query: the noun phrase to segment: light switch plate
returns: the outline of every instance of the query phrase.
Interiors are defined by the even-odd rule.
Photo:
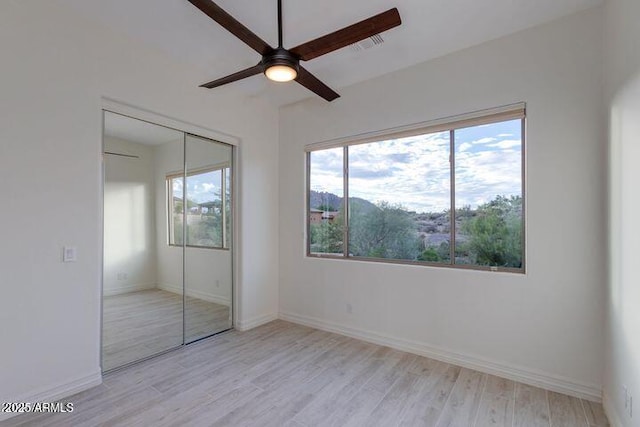
[[[65,246],[63,249],[63,262],[76,262],[77,258],[77,251],[76,247],[69,246]]]

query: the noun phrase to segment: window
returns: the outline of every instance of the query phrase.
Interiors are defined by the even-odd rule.
[[[311,145],[307,154],[308,176],[307,252],[309,256],[331,257],[519,272],[524,272],[524,106],[519,106],[478,114],[362,140],[331,143],[319,148]]]
[[[229,249],[230,225],[229,217],[231,213],[230,199],[231,191],[230,187],[231,179],[229,167],[212,167],[189,172],[186,177],[186,189],[184,183],[184,176],[177,174],[167,176],[169,245],[182,246],[185,227],[187,237],[186,246],[192,247]],[[186,216],[186,227],[182,222]],[[186,201],[186,213],[183,209]]]

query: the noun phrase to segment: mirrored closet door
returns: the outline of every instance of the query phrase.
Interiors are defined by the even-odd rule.
[[[218,332],[231,328],[232,271],[231,244],[232,219],[231,200],[232,181],[231,176],[232,148],[228,145],[186,134],[185,144],[186,162],[186,178],[185,193],[188,206],[186,226],[185,275],[185,342],[192,342],[207,336],[214,332]]]
[[[110,112],[104,111],[104,239],[102,337],[102,371],[108,371],[135,362],[231,328],[232,324],[233,279],[232,270],[232,176],[233,150],[232,146]]]

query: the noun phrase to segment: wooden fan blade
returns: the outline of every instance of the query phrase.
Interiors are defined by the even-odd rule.
[[[273,50],[268,44],[246,27],[221,8],[211,0],[187,0],[191,3],[246,44],[262,55],[264,55]]]
[[[199,86],[201,87],[210,88],[208,89],[214,88],[220,86],[252,76],[263,72],[263,67],[262,62],[254,66],[227,76],[204,84]]]
[[[303,44],[293,48],[289,51],[297,56],[302,60],[307,61],[357,42],[395,27],[401,25],[401,19],[397,8],[394,8],[357,23]]]
[[[323,83],[312,74],[301,66],[299,66],[298,74],[295,80],[303,86],[315,93],[326,100],[330,102],[341,96]]]

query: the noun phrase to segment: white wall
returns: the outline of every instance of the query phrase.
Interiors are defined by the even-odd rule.
[[[281,109],[280,124],[280,178],[280,222],[280,317],[385,343],[577,395],[599,399],[603,353],[603,308],[606,268],[604,131],[601,111],[602,63],[602,9],[592,10],[431,61],[341,90],[342,98],[329,105],[316,98]],[[521,101],[527,102],[528,121],[527,160],[527,275],[523,275],[375,263],[305,258],[304,237],[304,145],[508,104]],[[347,313],[346,304],[352,305],[353,314]]]
[[[640,145],[640,51],[637,44],[640,39],[640,3],[636,0],[611,0],[606,3],[605,50],[606,99],[609,124],[610,215],[609,219],[610,251],[610,270],[607,300],[606,358],[604,382],[604,397],[605,409],[613,425],[640,426],[640,276],[637,266],[637,258],[640,253],[640,226],[638,219],[640,204],[638,196]],[[633,419],[629,415],[629,408],[625,408],[624,385],[634,399]]]
[[[103,295],[113,295],[147,289],[156,288],[156,239],[154,161],[155,157],[153,147],[106,136],[104,140],[105,151],[133,155],[139,158],[108,155],[104,156],[104,244]]]
[[[1,290],[0,307],[0,367],[0,401],[28,401],[47,400],[99,382],[101,248],[101,172],[102,96],[117,99],[164,115],[237,136],[241,141],[239,149],[240,237],[239,257],[250,261],[240,263],[238,278],[239,326],[245,327],[274,317],[277,313],[278,283],[278,204],[277,111],[254,100],[241,100],[197,87],[207,76],[206,70],[195,70],[166,58],[164,54],[84,19],[55,0],[0,1],[0,51],[2,55],[2,78],[0,82],[0,179],[3,189],[0,223],[5,224],[0,249]],[[78,247],[78,262],[65,264],[61,262],[63,244]],[[260,216],[242,207],[260,205]]]

